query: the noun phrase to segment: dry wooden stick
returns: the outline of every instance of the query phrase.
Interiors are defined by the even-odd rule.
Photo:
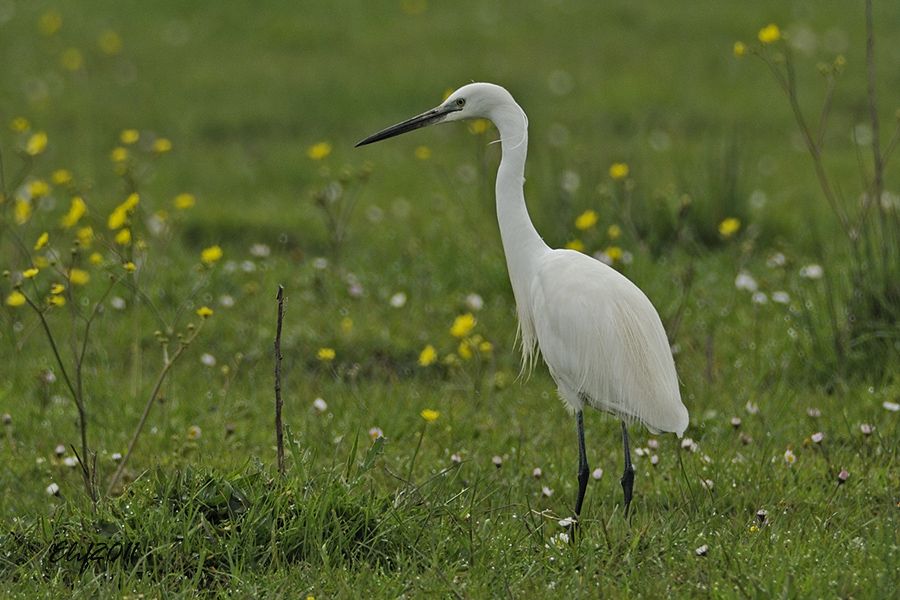
[[[276,335],[274,342],[274,351],[275,365],[274,369],[275,381],[275,422],[277,457],[278,470],[281,477],[285,474],[282,411],[283,403],[281,393],[281,363],[282,359],[281,348],[281,341],[284,301],[283,286],[279,284],[276,298],[278,303]]]

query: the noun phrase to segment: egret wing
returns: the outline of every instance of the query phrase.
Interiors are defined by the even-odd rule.
[[[688,425],[688,413],[681,401],[676,371],[665,330],[655,309],[640,289],[617,271],[590,257],[570,250],[556,250],[544,255],[535,274],[531,288],[532,312],[540,351],[566,400],[576,409],[583,399],[593,406],[629,420],[639,420],[653,430],[676,432],[680,436]]]

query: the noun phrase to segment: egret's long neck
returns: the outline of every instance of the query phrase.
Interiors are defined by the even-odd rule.
[[[527,149],[527,120],[524,113],[518,105],[513,102],[496,111],[492,118],[500,133],[502,156],[496,180],[496,197],[499,226],[511,281],[518,304],[528,295],[524,286],[530,285],[532,275],[530,271],[536,263],[535,258],[549,249],[536,230],[529,216],[523,192],[524,172]]]

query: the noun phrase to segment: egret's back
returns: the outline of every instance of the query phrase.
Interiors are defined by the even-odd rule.
[[[583,401],[627,420],[638,420],[654,431],[673,432],[681,436],[688,426],[688,413],[681,401],[676,371],[666,333],[655,309],[641,290],[617,271],[586,255],[570,250],[552,250],[542,257],[531,283],[530,310],[540,351],[565,400],[574,409],[580,409]]]

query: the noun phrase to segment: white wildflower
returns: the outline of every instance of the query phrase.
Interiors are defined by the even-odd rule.
[[[800,269],[799,275],[804,278],[814,280],[820,279],[823,277],[824,271],[821,265],[817,264],[810,264],[805,266]]]
[[[476,293],[469,293],[465,299],[465,303],[468,308],[473,311],[477,311],[481,310],[484,304],[482,297]]]
[[[398,292],[391,296],[389,302],[390,306],[394,308],[402,308],[406,304],[407,300],[407,295],[403,292]]]
[[[786,305],[790,303],[790,297],[788,293],[784,291],[779,290],[772,293],[771,297],[773,302]]]
[[[740,271],[736,277],[734,284],[737,289],[752,292],[756,292],[758,288],[758,284],[751,274],[745,271]]]

